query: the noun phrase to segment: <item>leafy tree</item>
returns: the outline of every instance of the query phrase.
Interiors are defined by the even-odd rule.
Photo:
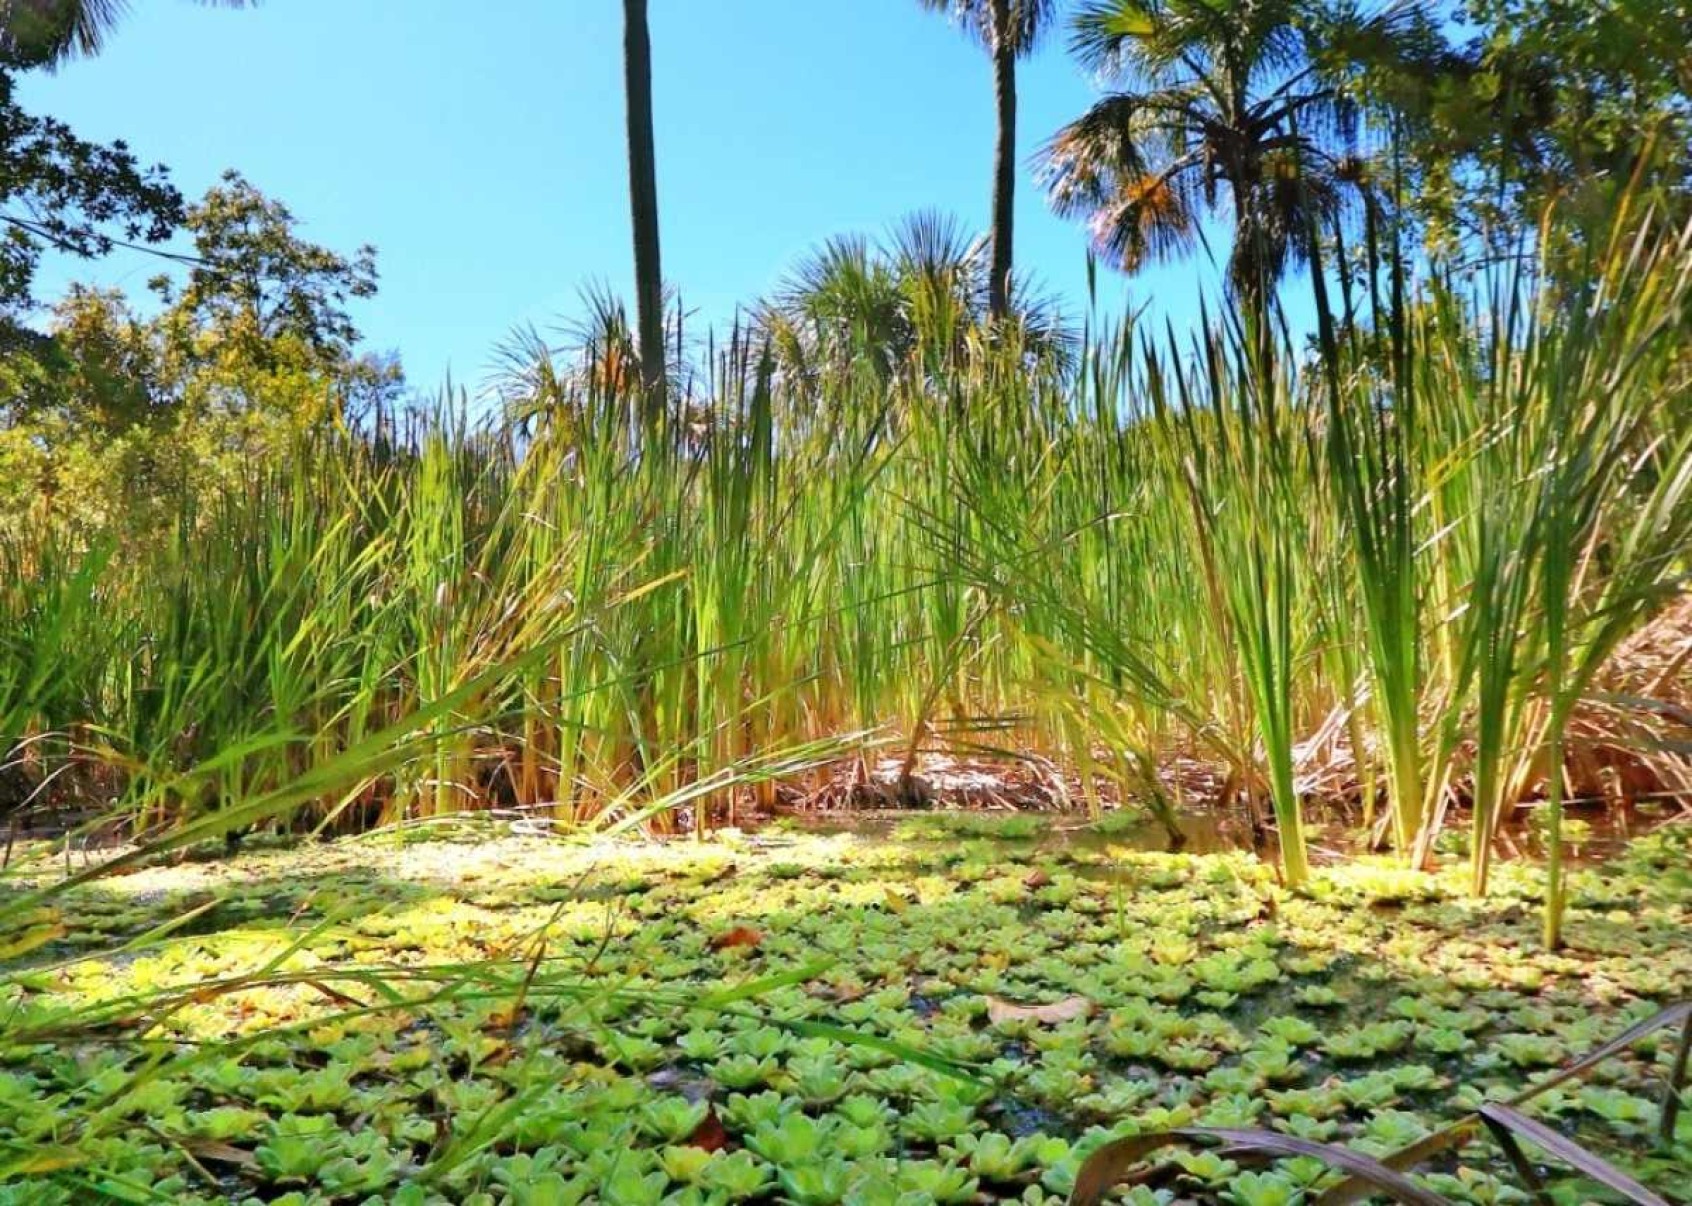
[[[395,364],[359,352],[360,335],[345,307],[376,292],[374,252],[366,246],[349,258],[301,239],[289,210],[231,172],[184,216],[195,249],[184,281],[153,281],[162,308],[149,318],[139,317],[121,293],[75,288],[52,309],[48,334],[0,359],[0,509],[17,518],[44,510],[88,523],[118,524],[138,534],[153,530],[187,492],[240,479],[257,459],[282,450],[303,432],[337,421],[351,423],[393,401],[402,379]]]
[[[1190,252],[1202,239],[1201,220],[1207,212],[1222,212],[1231,220],[1232,241],[1227,270],[1231,285],[1248,308],[1259,309],[1284,271],[1308,257],[1308,231],[1326,228],[1367,176],[1358,150],[1359,109],[1344,85],[1343,68],[1321,49],[1343,31],[1355,39],[1363,29],[1390,39],[1399,12],[1368,18],[1349,13],[1323,14],[1300,0],[1094,0],[1076,16],[1071,48],[1084,66],[1119,85],[1052,138],[1043,151],[1045,184],[1059,214],[1089,218],[1095,249],[1105,261],[1124,270]]]
[[[991,262],[988,271],[988,311],[993,320],[1003,319],[1010,304],[1013,252],[1016,118],[1017,114],[1016,61],[1030,54],[1055,16],[1056,0],[919,0],[925,8],[948,13],[959,26],[975,37],[990,54],[993,65],[997,123],[991,226]]]
[[[351,358],[360,336],[345,308],[349,300],[373,297],[378,289],[374,247],[363,245],[350,258],[299,238],[295,216],[282,202],[266,196],[236,172],[229,170],[203,200],[186,212],[184,226],[193,239],[195,252],[183,286],[163,275],[151,284],[179,323],[229,343],[245,343],[247,353],[259,358],[283,341],[293,341],[324,366],[338,368]]]
[[[1423,14],[1414,36],[1393,45],[1359,43],[1345,48],[1364,69],[1361,85],[1391,106],[1407,154],[1403,163],[1415,209],[1436,247],[1513,242],[1522,230],[1535,229],[1547,205],[1554,205],[1559,238],[1588,227],[1607,228],[1621,189],[1636,189],[1654,204],[1684,215],[1692,201],[1692,57],[1685,48],[1692,7],[1682,0],[1462,0]]]
[[[0,388],[10,384],[0,405],[0,516],[13,523],[34,524],[57,518],[134,534],[156,527],[194,469],[195,450],[181,438],[180,415],[164,371],[157,333],[114,291],[74,287],[51,308],[50,335],[28,354],[0,356]]]
[[[374,249],[366,244],[349,258],[299,237],[295,216],[280,202],[265,196],[237,173],[230,172],[187,212],[184,226],[193,239],[194,261],[182,285],[165,276],[151,283],[166,308],[154,324],[167,371],[189,414],[275,412],[296,426],[328,421],[355,421],[390,400],[401,382],[397,365],[358,352],[361,336],[346,308],[352,300],[372,298],[378,291]]]
[[[0,348],[28,346],[35,338],[17,322],[17,311],[30,303],[30,286],[42,252],[49,247],[87,259],[107,254],[121,241],[161,243],[177,229],[183,219],[183,200],[161,167],[143,167],[123,141],[99,145],[79,138],[63,122],[26,113],[16,102],[14,75],[20,71],[53,67],[74,56],[96,54],[127,10],[126,0],[0,0]],[[241,8],[246,0],[201,0]]]
[[[642,384],[649,412],[661,413],[664,401],[665,355],[663,324],[663,298],[651,91],[651,56],[646,0],[624,0],[625,28],[624,51],[627,146],[634,251],[638,340]]]
[[[87,259],[105,254],[120,240],[159,242],[169,237],[183,219],[183,200],[160,167],[144,168],[124,143],[98,144],[79,138],[63,122],[26,113],[16,102],[13,74],[0,63],[0,337],[10,331],[12,345],[28,337],[19,333],[15,315],[31,301],[31,286],[41,254],[50,247]]]

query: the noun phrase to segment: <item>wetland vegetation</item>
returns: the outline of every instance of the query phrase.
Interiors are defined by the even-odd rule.
[[[1548,953],[1537,939],[1538,869],[1508,863],[1488,900],[1473,899],[1461,870],[1433,877],[1376,857],[1318,870],[1307,889],[1292,894],[1251,854],[1172,855],[1016,825],[1007,833],[939,816],[909,835],[812,832],[787,826],[665,844],[510,837],[491,822],[464,822],[457,831],[258,851],[94,881],[60,901],[77,924],[37,951],[38,967],[16,978],[3,1079],[8,1143],[75,1117],[112,1196],[164,1194],[176,1201],[621,1203],[1062,1201],[1086,1157],[1109,1141],[1183,1126],[1261,1128],[1382,1157],[1525,1089],[1669,1005],[1692,973],[1692,891],[1684,826],[1632,843],[1623,859],[1573,872],[1567,949]],[[1671,1192],[1685,1183],[1686,1121],[1666,1146],[1656,1138],[1681,1027],[1669,1025],[1523,1107],[1622,1171]],[[1296,1202],[1341,1178],[1309,1156],[1271,1162],[1195,1148],[1131,1198],[1149,1204],[1214,1193],[1241,1204]],[[1531,1199],[1498,1143],[1480,1132],[1421,1164],[1422,1184],[1453,1201],[1507,1204]],[[1547,1186],[1555,1201],[1584,1201],[1593,1188],[1566,1169]],[[0,1192],[6,1202],[76,1201],[28,1182]]]
[[[520,330],[481,393],[408,399],[398,366],[367,353],[348,307],[376,294],[375,255],[316,246],[291,211],[233,172],[192,205],[127,151],[20,108],[12,81],[97,51],[125,16],[122,4],[0,0],[0,708],[0,1206],[116,1201],[513,1206],[1027,1202],[1337,1206],[1367,1197],[1480,1205],[1692,1202],[1692,1003],[1692,216],[1683,21],[1664,0],[1552,7],[1318,4],[1301,0],[960,0],[937,4],[990,52],[1000,138],[988,235],[933,212],[823,244],[722,331],[699,330],[662,286],[645,0],[624,0],[636,310],[594,291],[567,347]],[[1106,90],[1042,149],[1036,175],[1057,211],[1089,220],[1092,272],[1227,247],[1190,328],[1067,309],[1011,259],[1017,66],[1056,31]],[[34,326],[29,280],[48,251],[87,256],[183,236],[149,302],[77,287]]]

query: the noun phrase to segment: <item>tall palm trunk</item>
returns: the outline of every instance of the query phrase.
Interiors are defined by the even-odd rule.
[[[1011,0],[992,0],[993,43],[992,48],[997,115],[997,131],[991,223],[991,261],[989,285],[989,314],[996,322],[1008,312],[1013,243],[1016,117],[1017,102],[1015,64],[1017,47],[1015,33],[1011,26]]]
[[[1238,198],[1244,197],[1243,184],[1232,184],[1236,208],[1234,230],[1235,245],[1231,255],[1229,273],[1246,327],[1247,336],[1259,370],[1267,374],[1273,364],[1273,332],[1270,312],[1273,298],[1273,285],[1265,265],[1264,234],[1258,221]]]
[[[637,323],[644,408],[649,419],[661,416],[664,407],[665,347],[662,306],[662,285],[651,93],[651,55],[646,0],[624,0],[625,24],[624,50],[628,156],[635,269]]]

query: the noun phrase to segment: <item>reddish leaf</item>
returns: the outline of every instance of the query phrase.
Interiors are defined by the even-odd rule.
[[[727,1145],[729,1135],[713,1107],[708,1107],[707,1114],[688,1140],[688,1144],[710,1152],[721,1150]]]
[[[737,926],[712,938],[710,944],[711,950],[721,950],[740,947],[753,948],[760,946],[763,940],[762,932],[750,926]]]
[[[1048,886],[1052,882],[1049,874],[1043,868],[1035,868],[1023,881],[1023,886],[1032,891]]]

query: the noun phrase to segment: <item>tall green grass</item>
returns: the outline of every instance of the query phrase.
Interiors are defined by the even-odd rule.
[[[974,333],[934,280],[873,289],[876,323],[851,316],[850,297],[745,323],[677,369],[670,416],[655,429],[635,406],[626,325],[607,319],[579,351],[514,345],[494,417],[468,422],[462,404],[332,432],[253,470],[240,490],[184,501],[177,526],[142,543],[22,520],[0,526],[0,730],[11,797],[117,803],[132,830],[156,833],[279,790],[436,699],[456,699],[421,736],[424,753],[264,819],[266,825],[361,827],[476,808],[521,807],[569,826],[728,821],[783,774],[831,754],[893,757],[905,792],[926,749],[1047,759],[1078,771],[1087,808],[1115,792],[1148,803],[1172,825],[1186,789],[1169,768],[1193,762],[1218,769],[1216,799],[1274,824],[1287,880],[1306,875],[1305,822],[1313,800],[1352,799],[1405,859],[1425,861],[1437,823],[1454,803],[1471,807],[1477,892],[1501,818],[1520,802],[1545,798],[1556,837],[1568,724],[1616,647],[1680,589],[1688,568],[1688,236],[1644,217],[1597,243],[1584,291],[1523,264],[1411,282],[1379,233],[1319,297],[1318,348],[1244,327],[1226,307],[1185,336],[1106,323],[1071,341]],[[1335,747],[1350,754],[1340,779],[1323,775]]]

